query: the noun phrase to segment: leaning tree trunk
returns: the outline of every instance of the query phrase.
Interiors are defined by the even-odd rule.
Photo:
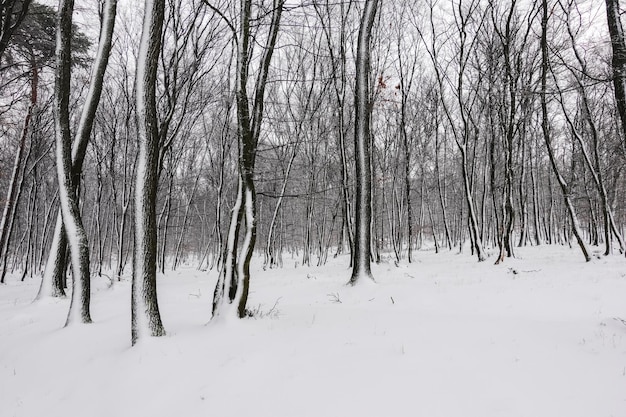
[[[549,68],[547,33],[548,15],[547,0],[542,0],[541,41],[541,87],[540,94],[542,117],[542,131],[548,154],[553,171],[561,188],[565,205],[571,222],[572,230],[577,240],[579,246],[587,262],[591,260],[590,253],[588,248],[582,237],[578,220],[571,199],[568,185],[559,170],[552,146],[552,142],[549,129],[549,115],[548,115],[546,94],[547,86],[547,75]]]
[[[142,32],[137,62],[136,77],[136,100],[138,135],[138,160],[135,183],[135,207],[133,267],[131,301],[131,336],[133,345],[146,336],[161,336],[165,334],[160,315],[157,297],[156,274],[157,240],[156,213],[159,155],[159,134],[157,124],[156,99],[156,84],[158,60],[161,48],[161,40],[164,17],[165,0],[146,0],[145,5]]]
[[[62,220],[68,239],[73,277],[72,282],[72,296],[66,326],[78,321],[85,323],[91,322],[90,311],[90,280],[89,247],[86,232],[82,223],[74,179],[72,175],[71,135],[70,130],[69,102],[70,96],[72,19],[74,0],[60,0],[58,10],[56,44],[56,64],[54,98],[56,150],[56,159]]]
[[[99,41],[86,100],[84,104],[74,140],[68,155],[70,159],[71,192],[77,196],[82,171],[82,167],[86,152],[102,90],[104,77],[107,66],[111,48],[117,5],[117,0],[106,0],[103,10],[103,18]],[[58,211],[56,227],[37,299],[49,296],[63,296],[64,292],[60,283],[64,281],[66,266],[65,262],[67,247],[67,239],[65,227],[62,220],[62,210]],[[68,74],[70,62],[68,50],[67,56]],[[67,139],[69,143],[69,124],[68,124]],[[69,96],[69,80],[67,86],[67,93]],[[70,29],[71,27],[71,14],[70,16]]]
[[[256,194],[254,182],[255,158],[264,110],[264,97],[270,65],[276,41],[285,0],[274,0],[268,36],[262,54],[255,84],[253,105],[251,107],[247,88],[252,48],[250,44],[253,40],[251,29],[252,7],[252,0],[241,0],[240,30],[233,34],[237,39],[236,89],[235,95],[237,118],[237,131],[239,143],[239,179],[237,199],[231,216],[224,267],[218,280],[214,294],[213,309],[213,318],[237,315],[240,319],[246,315],[246,305],[249,291],[250,273],[250,264],[256,241],[257,230],[256,205]],[[245,225],[245,232],[239,256],[237,256],[237,244],[241,227]]]
[[[298,152],[294,152],[290,158],[285,172],[280,194],[278,197],[268,229],[265,251],[265,259],[263,268],[266,269],[267,267],[272,268],[277,265],[275,254],[276,250],[274,247],[274,233],[277,221],[277,218],[283,201],[291,170],[294,161]]]
[[[371,54],[370,45],[371,34],[377,9],[378,0],[366,0],[359,28],[356,65],[355,114],[355,147],[356,169],[356,197],[355,220],[355,231],[352,274],[348,284],[353,285],[364,279],[373,280],[370,265],[371,224],[372,209],[371,152],[370,123],[372,108],[369,91],[370,65]]]

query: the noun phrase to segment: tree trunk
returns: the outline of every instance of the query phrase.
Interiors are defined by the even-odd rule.
[[[274,241],[274,231],[276,226],[276,222],[285,193],[292,166],[296,156],[296,152],[294,152],[289,161],[285,173],[284,172],[285,177],[282,184],[281,191],[276,203],[267,234],[265,253],[264,269],[268,267],[272,268],[276,265]]]
[[[246,305],[249,291],[250,273],[250,263],[256,242],[257,224],[256,193],[254,179],[256,153],[264,111],[264,99],[270,65],[279,29],[284,0],[274,0],[267,40],[261,56],[254,91],[254,100],[251,108],[247,89],[252,48],[251,17],[252,0],[240,0],[240,23],[238,32],[231,26],[237,45],[236,86],[235,97],[237,117],[237,130],[239,142],[239,180],[237,198],[231,217],[224,268],[216,285],[213,304],[213,317],[237,315],[240,319],[246,315]],[[238,237],[243,222],[245,226],[245,234],[238,258],[236,253]],[[224,297],[228,293],[228,300]]]
[[[359,28],[356,64],[355,113],[355,148],[356,170],[356,191],[355,232],[352,275],[348,284],[354,285],[361,280],[366,279],[373,280],[370,267],[371,223],[372,217],[371,142],[370,122],[372,110],[369,88],[371,50],[370,43],[371,34],[377,9],[378,0],[366,0]]]
[[[542,0],[542,16],[541,25],[542,29],[541,36],[541,53],[542,57],[541,74],[541,91],[540,96],[541,100],[542,120],[542,130],[544,139],[553,171],[561,188],[565,205],[571,221],[572,229],[582,253],[587,262],[591,260],[590,253],[582,237],[578,220],[571,199],[568,185],[559,170],[552,146],[549,128],[549,119],[546,96],[547,92],[547,75],[549,68],[548,46],[547,37],[548,11],[547,0]]]
[[[179,236],[176,247],[172,270],[176,270],[177,267],[180,260],[182,243],[186,232],[187,220],[189,215],[189,211],[191,207],[191,203],[195,195],[200,175],[198,174],[195,179],[190,196],[189,197],[186,202],[185,212],[183,217],[181,230]]]
[[[68,240],[72,270],[72,296],[66,326],[78,321],[85,323],[91,322],[90,311],[90,279],[89,248],[86,231],[82,223],[74,178],[72,174],[72,156],[69,108],[72,24],[74,0],[60,0],[58,9],[56,55],[56,64],[54,96],[55,116],[56,159],[62,220]]]
[[[606,0],[607,19],[612,49],[613,84],[618,113],[621,121],[623,139],[626,144],[626,44],[622,24],[620,18],[621,14],[619,0]]]
[[[137,62],[136,77],[136,98],[138,137],[138,147],[139,151],[135,185],[135,204],[134,245],[131,308],[131,337],[133,345],[146,336],[161,336],[165,334],[160,315],[158,304],[156,280],[157,235],[156,218],[156,206],[159,160],[159,136],[157,121],[155,89],[158,59],[160,52],[165,2],[164,0],[145,0],[143,26]]]
[[[19,188],[23,182],[18,179],[20,172],[23,172],[22,166],[27,163],[23,156],[26,148],[26,141],[30,133],[31,120],[37,104],[37,96],[38,82],[39,78],[37,64],[33,61],[31,71],[31,92],[30,103],[27,110],[15,158],[14,165],[7,192],[5,205],[2,217],[0,220],[0,262],[5,266],[10,237],[10,228],[14,221],[17,202],[17,196],[21,191]],[[4,283],[4,267],[3,272],[0,278],[0,283]]]
[[[66,139],[71,150],[67,150],[70,166],[67,174],[70,178],[72,189],[67,191],[78,198],[77,192],[80,182],[82,167],[93,125],[102,90],[104,76],[107,66],[111,48],[117,5],[117,0],[106,0],[97,52],[93,65],[89,87],[77,129],[73,144],[69,144],[70,138],[69,119],[67,123]],[[64,262],[67,243],[65,225],[58,226],[58,220],[51,248],[37,298],[62,295],[55,287],[55,283],[62,279],[66,266]],[[68,101],[69,95],[70,50],[68,49],[65,59],[68,80],[64,80]],[[71,13],[70,11],[68,31],[67,48],[70,48],[71,32]],[[63,196],[60,191],[59,198],[62,206]],[[71,3],[71,8],[73,11],[73,0],[67,0]],[[61,60],[57,51],[57,61]],[[63,210],[59,208],[59,218]],[[60,5],[67,2],[60,0]],[[57,128],[57,135],[60,134]],[[78,200],[75,205],[78,207]],[[63,105],[67,108],[67,103]]]

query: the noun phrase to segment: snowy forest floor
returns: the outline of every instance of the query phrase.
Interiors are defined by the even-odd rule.
[[[109,288],[105,279],[95,279],[92,291],[92,324],[63,328],[70,299],[31,303],[39,287],[36,279],[21,283],[13,276],[0,290],[0,416],[98,416],[106,417],[137,416],[268,416],[281,417],[320,416],[605,417],[626,416],[626,324],[626,267],[626,259],[617,255],[585,263],[577,250],[563,247],[518,248],[518,258],[494,267],[492,258],[481,264],[468,254],[416,252],[414,264],[394,266],[393,262],[372,266],[377,285],[345,286],[350,274],[346,256],[331,260],[326,267],[297,267],[286,257],[284,269],[262,271],[259,264],[253,271],[249,307],[261,313],[258,318],[207,325],[216,273],[184,269],[158,277],[159,302],[167,336],[130,347],[130,281],[124,280]]]

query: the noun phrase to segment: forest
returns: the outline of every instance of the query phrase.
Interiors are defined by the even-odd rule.
[[[619,1],[589,2],[572,0],[498,1],[487,0],[351,1],[153,0],[141,5],[107,0],[84,2],[76,11],[72,0],[62,0],[55,6],[24,0],[3,2],[0,44],[2,102],[0,106],[1,276],[42,279],[37,298],[72,296],[67,322],[90,322],[90,280],[94,275],[114,282],[133,277],[133,343],[145,327],[151,335],[164,335],[156,293],[156,276],[185,267],[219,271],[211,314],[245,317],[251,282],[250,261],[261,256],[263,271],[290,266],[321,266],[338,255],[349,254],[350,283],[372,278],[370,263],[412,263],[420,249],[462,252],[480,262],[507,263],[521,246],[566,245],[577,248],[584,260],[624,253],[625,200],[626,52]]]
[[[82,0],[3,0],[0,9],[0,416],[243,416],[610,417],[626,413],[626,205],[626,45],[620,0]]]

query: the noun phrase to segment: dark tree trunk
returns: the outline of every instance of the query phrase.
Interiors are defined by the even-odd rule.
[[[591,256],[586,244],[583,239],[580,231],[579,222],[577,217],[571,200],[569,188],[558,167],[556,157],[552,148],[552,142],[549,127],[549,118],[547,106],[547,76],[550,66],[549,62],[547,34],[548,16],[548,11],[547,0],[542,0],[541,41],[540,41],[542,61],[541,68],[541,89],[540,93],[542,117],[542,131],[548,154],[553,171],[562,191],[564,201],[571,223],[571,227],[582,253],[587,262],[591,260]]]
[[[621,122],[623,137],[626,143],[626,43],[620,16],[619,0],[606,0],[607,19],[612,49],[612,56],[613,78],[614,92],[618,111]]]
[[[59,0],[57,24],[56,62],[54,97],[55,111],[56,158],[61,212],[64,227],[67,233],[72,271],[72,296],[66,326],[78,321],[85,323],[91,322],[90,311],[90,281],[89,248],[86,231],[82,223],[76,187],[72,173],[72,155],[69,108],[71,67],[71,51],[73,0]]]
[[[372,108],[369,89],[371,49],[370,44],[371,34],[377,9],[378,0],[366,0],[359,30],[356,63],[355,116],[356,199],[355,222],[355,232],[352,273],[349,284],[353,285],[363,279],[373,279],[370,266],[371,224],[372,208],[371,155],[371,140],[370,123]]]
[[[31,0],[4,0],[0,2],[0,58],[3,55],[11,40],[11,38],[22,22],[27,15]]]
[[[237,33],[231,25],[237,45],[236,86],[235,96],[237,119],[237,131],[239,142],[239,179],[237,199],[231,215],[225,264],[216,285],[213,304],[213,317],[233,315],[227,310],[236,309],[236,315],[240,318],[245,318],[250,279],[250,263],[255,246],[257,233],[257,220],[256,193],[254,180],[256,153],[264,112],[264,98],[271,61],[279,30],[283,7],[285,0],[274,0],[267,40],[264,46],[254,87],[252,106],[248,94],[249,75],[253,38],[251,30],[252,8],[252,0],[240,0],[240,24]],[[242,226],[246,226],[241,248],[237,257],[237,244]]]
[[[135,219],[131,307],[131,333],[133,345],[146,336],[161,336],[165,334],[161,319],[158,305],[156,279],[157,236],[156,211],[159,159],[159,134],[157,125],[156,98],[155,92],[158,60],[161,49],[161,41],[164,16],[165,0],[145,0],[145,6],[141,39],[138,55],[136,75],[136,98],[139,154],[135,185]]]
[[[86,100],[82,111],[74,141],[67,153],[70,160],[70,165],[68,173],[71,177],[71,192],[78,199],[78,191],[82,171],[82,167],[86,152],[102,90],[104,77],[107,66],[111,48],[117,5],[117,0],[107,0],[103,9],[104,13],[97,53],[93,66],[92,73]],[[61,222],[61,208],[60,208],[50,251],[37,299],[49,296],[64,296],[62,289],[56,285],[63,280],[66,268],[65,262],[67,247],[66,227]],[[68,78],[70,70],[70,51],[67,52]],[[67,129],[67,140],[70,141],[69,123]],[[69,80],[67,80],[67,92],[69,101]],[[71,16],[70,14],[69,31],[71,38]]]

